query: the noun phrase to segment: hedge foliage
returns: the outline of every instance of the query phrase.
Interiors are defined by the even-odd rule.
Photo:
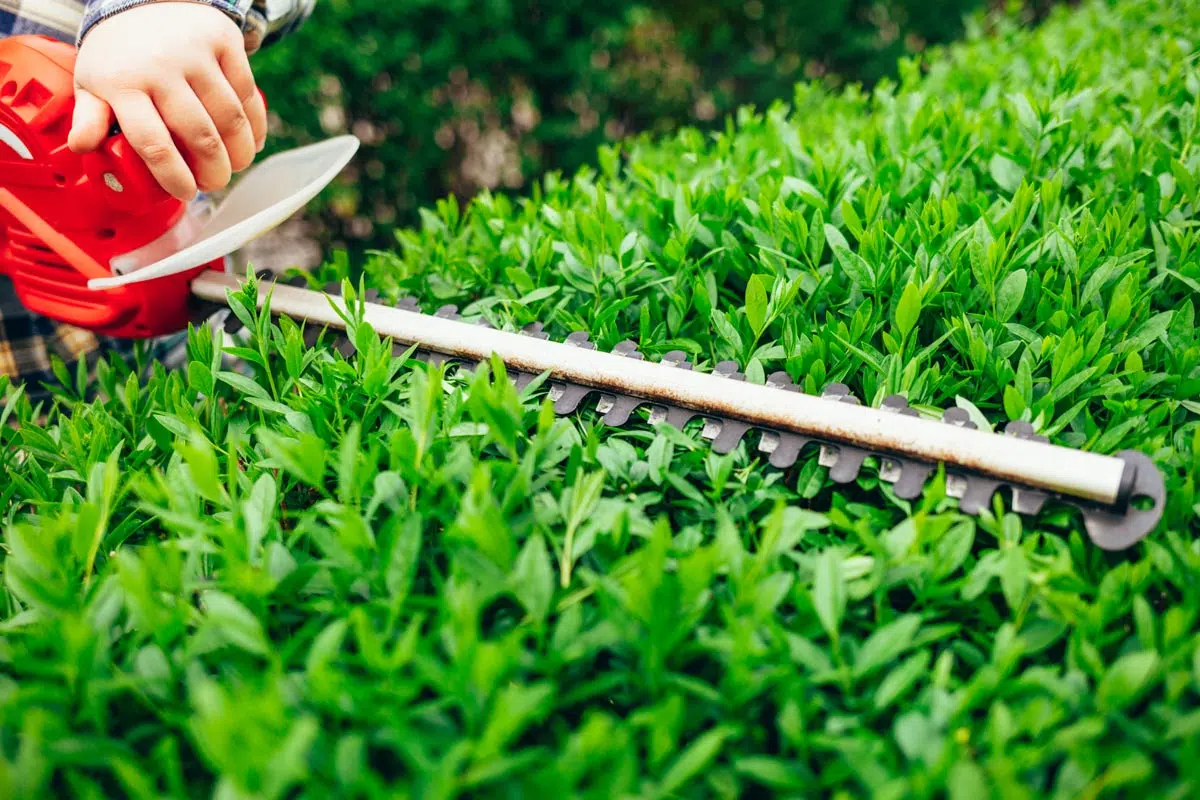
[[[727,0],[699,3],[670,0],[487,0],[417,0],[319,0],[313,17],[303,29],[256,57],[255,68],[278,123],[271,147],[282,148],[346,131],[360,135],[365,147],[336,190],[325,194],[314,232],[323,242],[391,248],[393,228],[416,221],[416,210],[452,192],[463,201],[480,189],[507,191],[526,188],[545,171],[571,172],[594,159],[595,147],[636,132],[666,132],[688,123],[719,127],[722,118],[746,103],[766,104],[791,94],[792,85],[807,74],[831,81],[859,80],[869,83],[894,72],[897,57],[961,35],[964,16],[989,0]],[[1028,4],[1035,14],[1048,0]]]
[[[951,798],[1195,797],[1200,785],[1200,655],[1196,477],[1200,472],[1200,342],[1195,323],[1200,165],[1200,7],[1186,0],[1092,1],[1030,33],[1007,25],[904,68],[870,94],[798,88],[789,107],[744,114],[714,137],[691,131],[601,152],[596,168],[542,181],[520,201],[485,193],[466,209],[446,199],[366,271],[386,296],[417,293],[429,308],[458,300],[500,325],[543,319],[556,335],[584,327],[604,348],[633,337],[651,357],[681,346],[703,363],[737,356],[752,381],[783,367],[810,392],[841,379],[869,402],[899,390],[925,411],[960,403],[986,425],[1020,416],[1059,442],[1107,453],[1130,447],[1149,453],[1168,475],[1169,506],[1160,530],[1125,554],[1096,550],[1067,515],[962,517],[934,484],[918,502],[899,501],[868,470],[854,486],[834,488],[815,464],[772,472],[747,447],[717,458],[689,431],[602,428],[594,414],[556,420],[535,391],[404,360],[355,316],[349,356],[327,344],[305,351],[296,325],[259,317],[233,298],[255,332],[238,354],[254,367],[250,376],[222,371],[211,336],[194,334],[188,371],[139,381],[118,363],[101,370],[98,399],[83,402],[70,375],[44,422],[12,386],[0,414],[4,603],[0,625],[0,795],[240,797],[734,797],[754,794]]]

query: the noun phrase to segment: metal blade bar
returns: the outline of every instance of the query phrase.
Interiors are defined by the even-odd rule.
[[[572,411],[591,391],[612,397],[634,398],[678,412],[665,416],[685,421],[696,416],[738,423],[741,433],[731,430],[722,440],[722,450],[734,445],[749,427],[822,441],[822,457],[840,482],[854,479],[866,455],[885,456],[885,467],[893,481],[903,472],[902,465],[945,463],[949,472],[974,474],[997,486],[1010,485],[1031,492],[1049,492],[1093,510],[1088,532],[1127,547],[1134,518],[1139,539],[1162,517],[1162,476],[1145,455],[1130,452],[1109,456],[1058,446],[1028,435],[996,435],[965,425],[926,419],[893,407],[878,409],[742,381],[733,386],[727,374],[701,372],[629,357],[628,349],[611,353],[490,328],[451,317],[366,302],[365,318],[380,335],[451,358],[479,362],[497,355],[510,370],[527,374],[547,373],[572,393]],[[272,312],[341,330],[345,324],[330,302],[347,314],[344,298],[288,285],[263,282],[259,287],[259,304],[270,292]],[[205,300],[224,304],[228,291],[241,289],[241,278],[208,272],[193,283],[193,293]],[[1128,503],[1135,494],[1150,497],[1157,507],[1139,512]],[[905,482],[905,494],[913,493],[912,480]]]

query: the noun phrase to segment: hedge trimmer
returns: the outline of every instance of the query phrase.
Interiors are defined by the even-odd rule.
[[[900,396],[888,397],[879,409],[861,405],[843,384],[830,385],[820,397],[802,394],[786,373],[772,374],[765,385],[747,382],[734,362],[721,362],[710,372],[697,370],[680,351],[649,362],[630,341],[601,353],[582,331],[556,343],[536,324],[515,332],[464,319],[451,306],[426,315],[412,299],[388,306],[370,292],[359,309],[376,331],[428,361],[475,364],[498,357],[521,386],[544,374],[556,413],[573,414],[591,399],[606,426],[623,426],[644,408],[650,423],[681,427],[697,419],[715,451],[727,454],[756,432],[756,448],[774,468],[792,468],[810,446],[835,484],[855,482],[868,459],[877,462],[879,478],[901,499],[919,498],[941,465],[947,493],[967,515],[990,510],[997,493],[1010,490],[1012,510],[1033,517],[1053,502],[1078,508],[1091,541],[1103,549],[1124,550],[1144,538],[1160,521],[1166,503],[1163,477],[1149,457],[1133,450],[1107,456],[1052,444],[1025,422],[1011,422],[1001,435],[978,429],[964,409],[948,409],[939,420],[923,417]],[[0,274],[8,274],[22,303],[35,313],[113,337],[147,338],[184,330],[189,322],[227,304],[229,293],[243,287],[228,256],[295,213],[334,179],[354,155],[359,141],[347,135],[270,157],[246,173],[209,217],[199,217],[161,190],[119,132],[96,153],[78,157],[65,147],[72,111],[74,48],[36,36],[0,40]],[[322,293],[294,283],[260,285],[260,303],[269,295],[271,312],[324,328],[345,329],[346,301],[330,286]]]

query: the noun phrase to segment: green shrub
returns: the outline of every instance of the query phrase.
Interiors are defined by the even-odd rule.
[[[568,180],[550,175],[520,201],[484,193],[465,210],[447,199],[366,272],[386,296],[419,293],[428,308],[458,301],[504,325],[543,319],[556,334],[585,327],[604,348],[630,336],[651,356],[682,346],[704,363],[737,356],[752,380],[784,367],[811,392],[842,379],[869,402],[899,390],[923,410],[967,401],[989,422],[1021,416],[1057,441],[1106,453],[1130,447],[1150,453],[1168,476],[1169,506],[1160,530],[1125,554],[1096,550],[1066,516],[965,518],[935,491],[913,504],[895,499],[868,470],[854,486],[834,488],[812,462],[787,475],[769,470],[745,448],[717,458],[691,434],[648,427],[605,431],[592,413],[559,420],[505,382],[405,363],[364,327],[349,358],[325,344],[306,352],[295,324],[253,321],[248,377],[215,371],[212,338],[195,334],[188,371],[137,382],[115,364],[99,375],[100,399],[80,403],[68,387],[44,419],[10,388],[0,417],[0,508],[5,518],[0,666],[0,795],[269,796],[689,796],[1069,797],[1197,795],[1200,736],[1200,658],[1196,475],[1200,473],[1200,340],[1196,328],[1200,6],[1185,0],[1092,1],[1030,34],[1005,26],[903,70],[870,94],[797,89],[792,107],[744,114],[717,137],[688,130],[656,143],[644,138]],[[795,287],[765,327],[746,316],[746,294]]]
[[[364,139],[364,149],[336,191],[327,192],[314,232],[326,244],[391,247],[394,227],[416,221],[416,209],[452,192],[462,201],[481,189],[501,191],[526,188],[532,178],[554,169],[569,173],[592,160],[597,146],[635,132],[666,132],[686,123],[719,126],[721,118],[747,103],[765,104],[790,95],[792,84],[806,74],[870,82],[893,72],[897,57],[961,35],[963,14],[979,8],[985,0],[739,0],[697,4],[678,0],[563,2],[520,0],[395,2],[391,0],[319,0],[314,17],[302,30],[256,58],[256,72],[280,124],[271,146],[279,148],[349,130]]]

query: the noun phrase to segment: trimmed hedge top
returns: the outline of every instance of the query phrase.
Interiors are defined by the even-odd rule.
[[[935,486],[918,502],[899,501],[871,474],[836,490],[815,463],[779,474],[746,449],[715,457],[692,434],[635,425],[606,431],[592,413],[562,420],[508,383],[406,363],[359,322],[349,358],[327,345],[305,351],[297,325],[260,318],[234,299],[254,333],[237,354],[254,366],[252,378],[222,371],[209,334],[194,334],[188,371],[139,381],[119,363],[101,368],[94,401],[70,378],[44,424],[11,387],[0,415],[5,603],[0,626],[0,795],[124,793],[135,796],[738,796],[757,791],[887,797],[1194,796],[1200,788],[1200,602],[1195,477],[1200,469],[1200,344],[1195,323],[1200,165],[1200,5],[1182,0],[1092,1],[1030,33],[1005,25],[903,70],[899,84],[831,96],[801,86],[790,107],[742,113],[723,135],[691,133],[601,151],[597,170],[548,179],[524,202],[484,194],[465,211],[446,200],[366,267],[370,283],[393,297],[413,293],[428,307],[456,301],[504,326],[543,320],[556,335],[586,328],[602,348],[633,337],[649,355],[683,347],[703,363],[736,357],[753,380],[782,367],[810,393],[840,379],[870,403],[899,391],[925,411],[961,403],[982,425],[1022,417],[1059,442],[1103,452],[1140,448],[1167,472],[1170,504],[1159,532],[1124,555],[1093,549],[1067,515],[963,517]]]

